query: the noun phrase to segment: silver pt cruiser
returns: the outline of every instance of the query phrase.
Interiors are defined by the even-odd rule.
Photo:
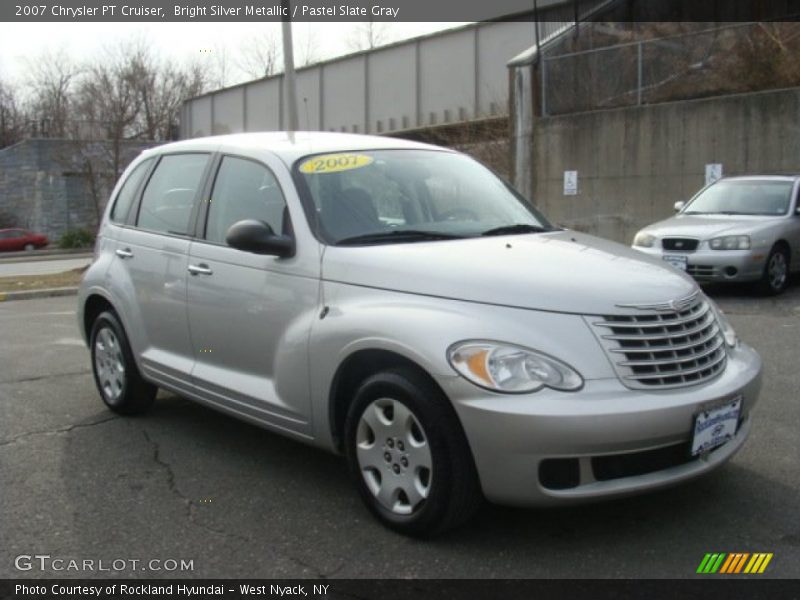
[[[552,505],[635,494],[685,481],[719,467],[745,443],[760,386],[761,361],[756,353],[739,340],[725,317],[690,278],[659,260],[611,242],[554,227],[504,182],[469,157],[447,149],[389,138],[321,133],[236,135],[184,141],[145,151],[129,166],[112,194],[99,233],[94,259],[79,293],[79,325],[91,351],[94,379],[109,409],[128,415],[147,410],[160,387],[292,438],[346,455],[357,490],[373,513],[390,527],[411,535],[428,535],[466,521],[483,499],[511,505]]]

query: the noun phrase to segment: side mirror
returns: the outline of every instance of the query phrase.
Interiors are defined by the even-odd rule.
[[[685,207],[686,203],[685,201],[677,201],[679,202],[675,202],[674,207],[675,212],[679,212],[680,211]]]
[[[226,236],[226,241],[229,246],[244,251],[264,255],[272,255],[284,258],[293,256],[295,252],[295,244],[293,239],[287,236],[275,234],[270,226],[263,221],[252,219],[235,222],[228,230]]]

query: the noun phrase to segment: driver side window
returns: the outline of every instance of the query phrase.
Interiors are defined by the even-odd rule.
[[[284,233],[288,219],[285,200],[277,181],[271,171],[264,165],[249,159],[225,156],[222,161],[216,177],[208,211],[205,235],[206,240],[224,245],[226,234],[231,225],[245,219],[254,219],[266,222],[276,234]]]

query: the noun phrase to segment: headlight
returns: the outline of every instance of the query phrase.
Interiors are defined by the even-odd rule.
[[[633,243],[634,246],[645,247],[653,247],[655,240],[655,236],[648,233],[640,232],[636,234]]]
[[[709,241],[710,248],[716,250],[745,250],[751,248],[751,241],[749,235],[733,235],[714,238]]]
[[[715,302],[709,298],[706,299],[708,301],[715,313],[725,341],[728,346],[734,348],[738,343],[738,337],[733,327],[723,312]]]
[[[546,386],[554,389],[568,391],[579,389],[584,384],[581,376],[568,365],[556,359],[529,349],[505,343],[485,341],[463,341],[455,344],[448,349],[447,358],[452,367],[469,381],[481,387],[504,393],[527,393],[536,391]]]

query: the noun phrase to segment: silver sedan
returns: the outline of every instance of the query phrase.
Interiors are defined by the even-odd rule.
[[[800,176],[748,176],[722,179],[704,188],[687,203],[676,202],[677,215],[644,228],[636,234],[633,244],[634,249],[659,257],[701,282],[754,282],[763,293],[778,294],[785,289],[790,273],[800,269],[800,206],[797,199]]]

